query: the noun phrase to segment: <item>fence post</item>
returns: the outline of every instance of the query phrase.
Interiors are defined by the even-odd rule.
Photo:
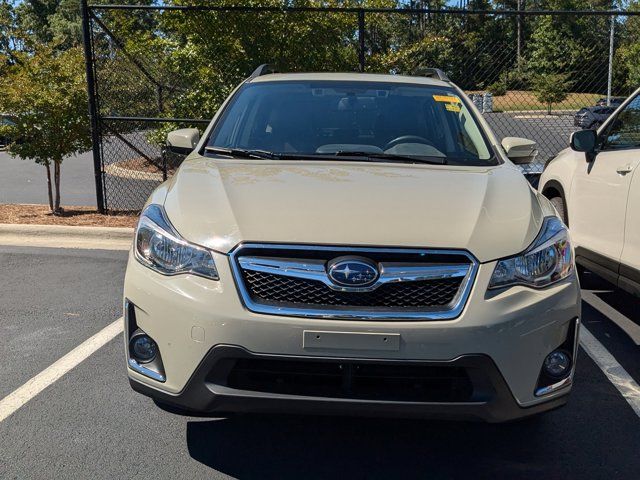
[[[607,98],[607,106],[610,106],[611,102],[612,90],[612,84],[613,62],[614,51],[615,29],[615,24],[616,18],[613,14],[611,17],[610,35],[609,56],[608,75]]]
[[[358,29],[359,51],[359,63],[360,71],[363,72],[365,71],[365,11],[361,8],[358,12]]]
[[[522,33],[523,27],[522,23],[523,17],[522,19],[522,14],[518,13],[516,18],[517,26],[517,55],[518,67],[521,63],[522,51]],[[517,0],[517,11],[520,12],[522,9],[522,0]]]
[[[89,11],[87,0],[81,0],[82,27],[84,52],[85,57],[88,100],[91,132],[93,157],[97,208],[100,213],[105,213],[106,209],[104,194],[102,168],[101,161],[100,138],[96,94],[94,70],[93,67],[93,54]]]

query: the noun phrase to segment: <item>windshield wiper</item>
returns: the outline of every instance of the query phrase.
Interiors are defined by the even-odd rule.
[[[204,149],[208,153],[223,155],[239,158],[247,158],[295,160],[331,159],[337,156],[358,158],[358,160],[371,161],[384,160],[393,162],[408,163],[421,163],[428,164],[445,165],[447,162],[445,158],[432,156],[414,156],[358,151],[339,151],[334,153],[324,154],[283,153],[281,154],[264,150],[232,148],[208,146]]]
[[[209,153],[231,156],[237,158],[250,158],[273,159],[279,158],[278,155],[272,152],[263,150],[251,149],[228,148],[211,146],[206,146],[205,151]]]
[[[373,161],[376,160],[384,160],[395,161],[405,163],[419,163],[439,165],[447,165],[447,158],[436,156],[404,155],[359,151],[339,151],[334,154],[335,156],[354,157],[362,157]]]

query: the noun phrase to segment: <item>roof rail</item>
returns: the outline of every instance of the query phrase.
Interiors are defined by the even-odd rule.
[[[270,64],[262,64],[253,71],[249,78],[253,78],[269,74],[278,73],[277,69],[274,65]]]
[[[446,82],[450,82],[449,78],[443,70],[436,68],[421,68],[417,70],[419,74],[426,77],[433,78]]]

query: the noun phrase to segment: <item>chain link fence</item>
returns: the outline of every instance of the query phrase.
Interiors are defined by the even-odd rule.
[[[244,7],[119,5],[83,5],[85,42],[93,131],[98,205],[101,210],[139,210],[152,190],[175,171],[181,160],[162,153],[165,134],[174,128],[204,128],[231,90],[261,63],[273,63],[282,71],[357,71],[417,75],[426,67],[439,67],[470,96],[498,137],[517,136],[536,140],[539,150],[536,163],[526,167],[526,174],[540,173],[545,162],[567,147],[570,133],[581,128],[595,128],[604,121],[622,97],[629,95],[640,83],[640,51],[637,34],[640,30],[640,17],[608,12],[479,12],[317,7]]]

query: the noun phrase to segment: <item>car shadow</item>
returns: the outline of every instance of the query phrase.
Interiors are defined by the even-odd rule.
[[[567,406],[542,415],[510,423],[496,424],[395,419],[274,415],[240,415],[222,419],[191,419],[187,421],[186,438],[188,452],[193,459],[217,471],[239,479],[301,479],[308,480],[334,478],[379,479],[490,479],[503,478],[524,479],[611,478],[611,472],[640,472],[640,456],[636,454],[640,439],[640,424],[636,415],[601,371],[584,352],[580,352],[572,396]]]
[[[640,358],[636,342],[637,334],[637,328],[627,323],[627,320],[640,327],[640,298],[628,293],[587,270],[581,277],[581,286],[583,290],[582,317],[583,324],[603,345],[632,377],[636,382],[640,382]],[[591,294],[601,301],[602,306],[593,303],[585,295],[585,290],[589,290]],[[602,309],[608,307],[622,316],[616,319],[606,310]]]
[[[621,289],[604,279],[589,271],[585,271],[581,276],[581,288],[595,291],[594,294],[610,306],[636,324],[640,325],[640,298],[637,297]]]
[[[370,478],[449,478],[453,475],[473,478],[500,477],[507,471],[515,475],[536,468],[530,464],[535,454],[525,450],[496,452],[496,448],[519,444],[524,434],[533,444],[544,444],[546,418],[531,419],[505,425],[405,420],[330,417],[241,415],[224,419],[188,422],[187,439],[190,456],[202,463],[236,478],[282,479]]]

